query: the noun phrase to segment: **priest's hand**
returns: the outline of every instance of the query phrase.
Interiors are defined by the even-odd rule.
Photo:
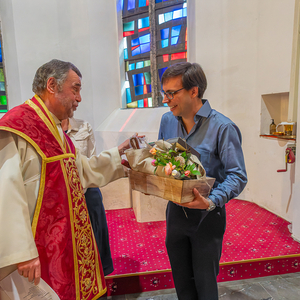
[[[209,207],[209,203],[207,199],[202,196],[196,188],[194,188],[193,191],[195,197],[191,202],[185,203],[181,203],[183,204],[177,203],[180,205],[184,207],[186,207],[192,209],[206,209]]]
[[[31,282],[34,280],[34,284],[37,286],[40,281],[41,273],[41,269],[39,257],[38,257],[31,260],[23,262],[17,264],[18,269],[18,273],[26,278],[28,278],[28,281]]]
[[[143,138],[144,136],[145,135],[139,136],[138,133],[135,133],[132,137],[126,140],[121,144],[118,147],[119,153],[121,157],[124,153],[124,151],[128,149],[133,147],[132,144],[132,143],[135,139],[137,144],[138,144],[138,140],[139,138]]]

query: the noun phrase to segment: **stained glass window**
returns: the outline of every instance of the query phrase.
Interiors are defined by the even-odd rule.
[[[126,107],[135,108],[162,106],[162,98],[160,93],[155,93],[152,89],[151,71],[157,79],[157,91],[161,89],[160,82],[161,76],[168,66],[177,62],[186,61],[187,55],[187,5],[186,0],[155,0],[155,9],[151,11],[151,15],[149,15],[149,0],[123,0],[122,12],[123,26],[123,37],[125,68],[125,83]],[[150,20],[155,20],[155,33],[155,37],[151,36],[150,29]],[[152,53],[152,60],[156,66],[150,70],[150,53]],[[151,39],[156,46],[151,48]]]
[[[4,113],[7,112],[7,101],[6,92],[5,79],[3,67],[3,63],[2,48],[2,42],[0,37],[0,113]]]

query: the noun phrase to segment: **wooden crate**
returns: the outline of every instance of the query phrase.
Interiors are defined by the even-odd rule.
[[[140,192],[160,197],[164,199],[179,203],[184,203],[192,201],[194,199],[193,188],[197,188],[201,195],[207,198],[216,178],[206,177],[206,180],[180,180],[157,176],[131,170],[129,170],[129,180],[131,188]]]

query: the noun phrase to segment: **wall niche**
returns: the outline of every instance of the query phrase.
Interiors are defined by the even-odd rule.
[[[286,122],[288,119],[289,94],[289,92],[283,92],[281,93],[266,94],[262,95],[261,106],[261,125],[260,132],[261,136],[266,136],[270,135],[270,129],[271,119],[274,119],[275,124],[277,125],[282,122]],[[283,137],[277,136],[281,139]]]

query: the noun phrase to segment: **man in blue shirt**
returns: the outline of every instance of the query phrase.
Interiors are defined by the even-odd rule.
[[[201,156],[200,160],[208,176],[217,178],[208,198],[202,197],[196,189],[193,190],[195,197],[193,201],[185,204],[178,205],[170,201],[167,208],[167,226],[166,245],[171,265],[176,290],[179,300],[218,300],[217,278],[222,248],[222,244],[226,223],[225,204],[231,199],[238,196],[244,188],[247,182],[247,178],[241,144],[241,134],[237,126],[228,118],[211,108],[208,101],[202,99],[207,86],[206,77],[201,67],[195,63],[182,62],[171,66],[164,72],[161,80],[162,86],[163,103],[167,103],[171,110],[162,116],[159,133],[159,139],[167,139],[178,137],[185,139],[189,145],[199,152]]]

